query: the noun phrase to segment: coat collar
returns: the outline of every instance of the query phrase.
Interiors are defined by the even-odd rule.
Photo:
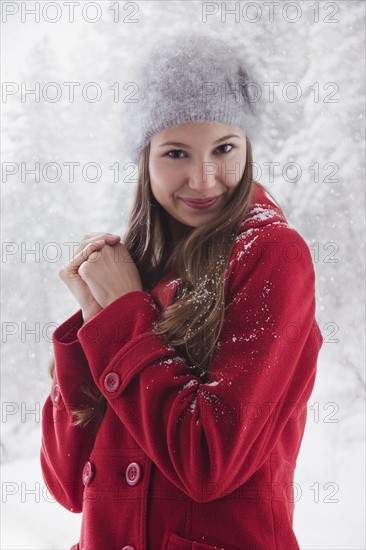
[[[277,222],[288,223],[281,208],[276,205],[266,192],[259,185],[255,184],[250,208],[243,220],[243,222],[239,229],[238,234],[252,228],[255,228]]]
[[[251,205],[239,228],[238,235],[248,230],[276,222],[279,223],[288,223],[280,207],[279,208],[259,185],[255,184],[252,198]],[[169,273],[160,279],[150,292],[152,296],[160,305],[164,310],[172,301],[174,295],[178,287],[184,280],[180,277],[174,277],[172,273]]]

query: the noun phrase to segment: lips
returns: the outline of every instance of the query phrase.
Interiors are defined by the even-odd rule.
[[[191,199],[182,199],[185,204],[192,208],[199,209],[209,208],[210,207],[216,203],[220,197],[220,195],[209,199],[199,200],[195,199],[189,200]]]
[[[198,199],[182,198],[187,202],[201,204],[209,203],[218,198],[218,196],[214,196],[216,197],[212,197],[205,199]]]

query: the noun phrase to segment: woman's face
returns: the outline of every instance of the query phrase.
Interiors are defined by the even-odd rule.
[[[186,230],[203,225],[215,218],[228,201],[242,177],[246,162],[246,147],[245,134],[236,127],[214,122],[191,122],[162,130],[152,136],[150,144],[149,172],[152,192],[158,203],[166,210],[174,239],[180,237]],[[197,208],[184,200],[195,200],[212,198],[217,196],[217,200],[204,208]]]

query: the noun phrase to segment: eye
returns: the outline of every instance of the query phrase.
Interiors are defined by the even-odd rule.
[[[180,150],[170,150],[163,156],[168,156],[169,158],[176,159],[184,158],[185,154],[184,151]],[[230,151],[236,147],[228,142],[217,147],[217,150],[220,150],[218,154],[226,154],[232,152]],[[225,151],[221,149],[225,147],[230,147],[230,149]],[[181,153],[184,156],[180,156]]]
[[[221,153],[225,154],[231,152],[231,150],[235,148],[235,146],[233,146],[233,145],[229,143],[226,143],[221,145],[216,149],[220,149],[228,146],[232,148],[227,151],[221,151]]]
[[[168,156],[173,159],[183,158],[184,157],[176,156],[170,156],[171,153],[185,153],[181,150],[170,150],[172,151],[168,151],[165,156]]]

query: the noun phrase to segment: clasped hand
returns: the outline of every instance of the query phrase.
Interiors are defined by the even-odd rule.
[[[66,266],[59,269],[59,275],[80,304],[85,323],[97,313],[120,297],[129,292],[137,290],[143,290],[141,279],[136,266],[126,248],[120,241],[119,236],[102,233],[90,233],[85,235],[72,261]]]

